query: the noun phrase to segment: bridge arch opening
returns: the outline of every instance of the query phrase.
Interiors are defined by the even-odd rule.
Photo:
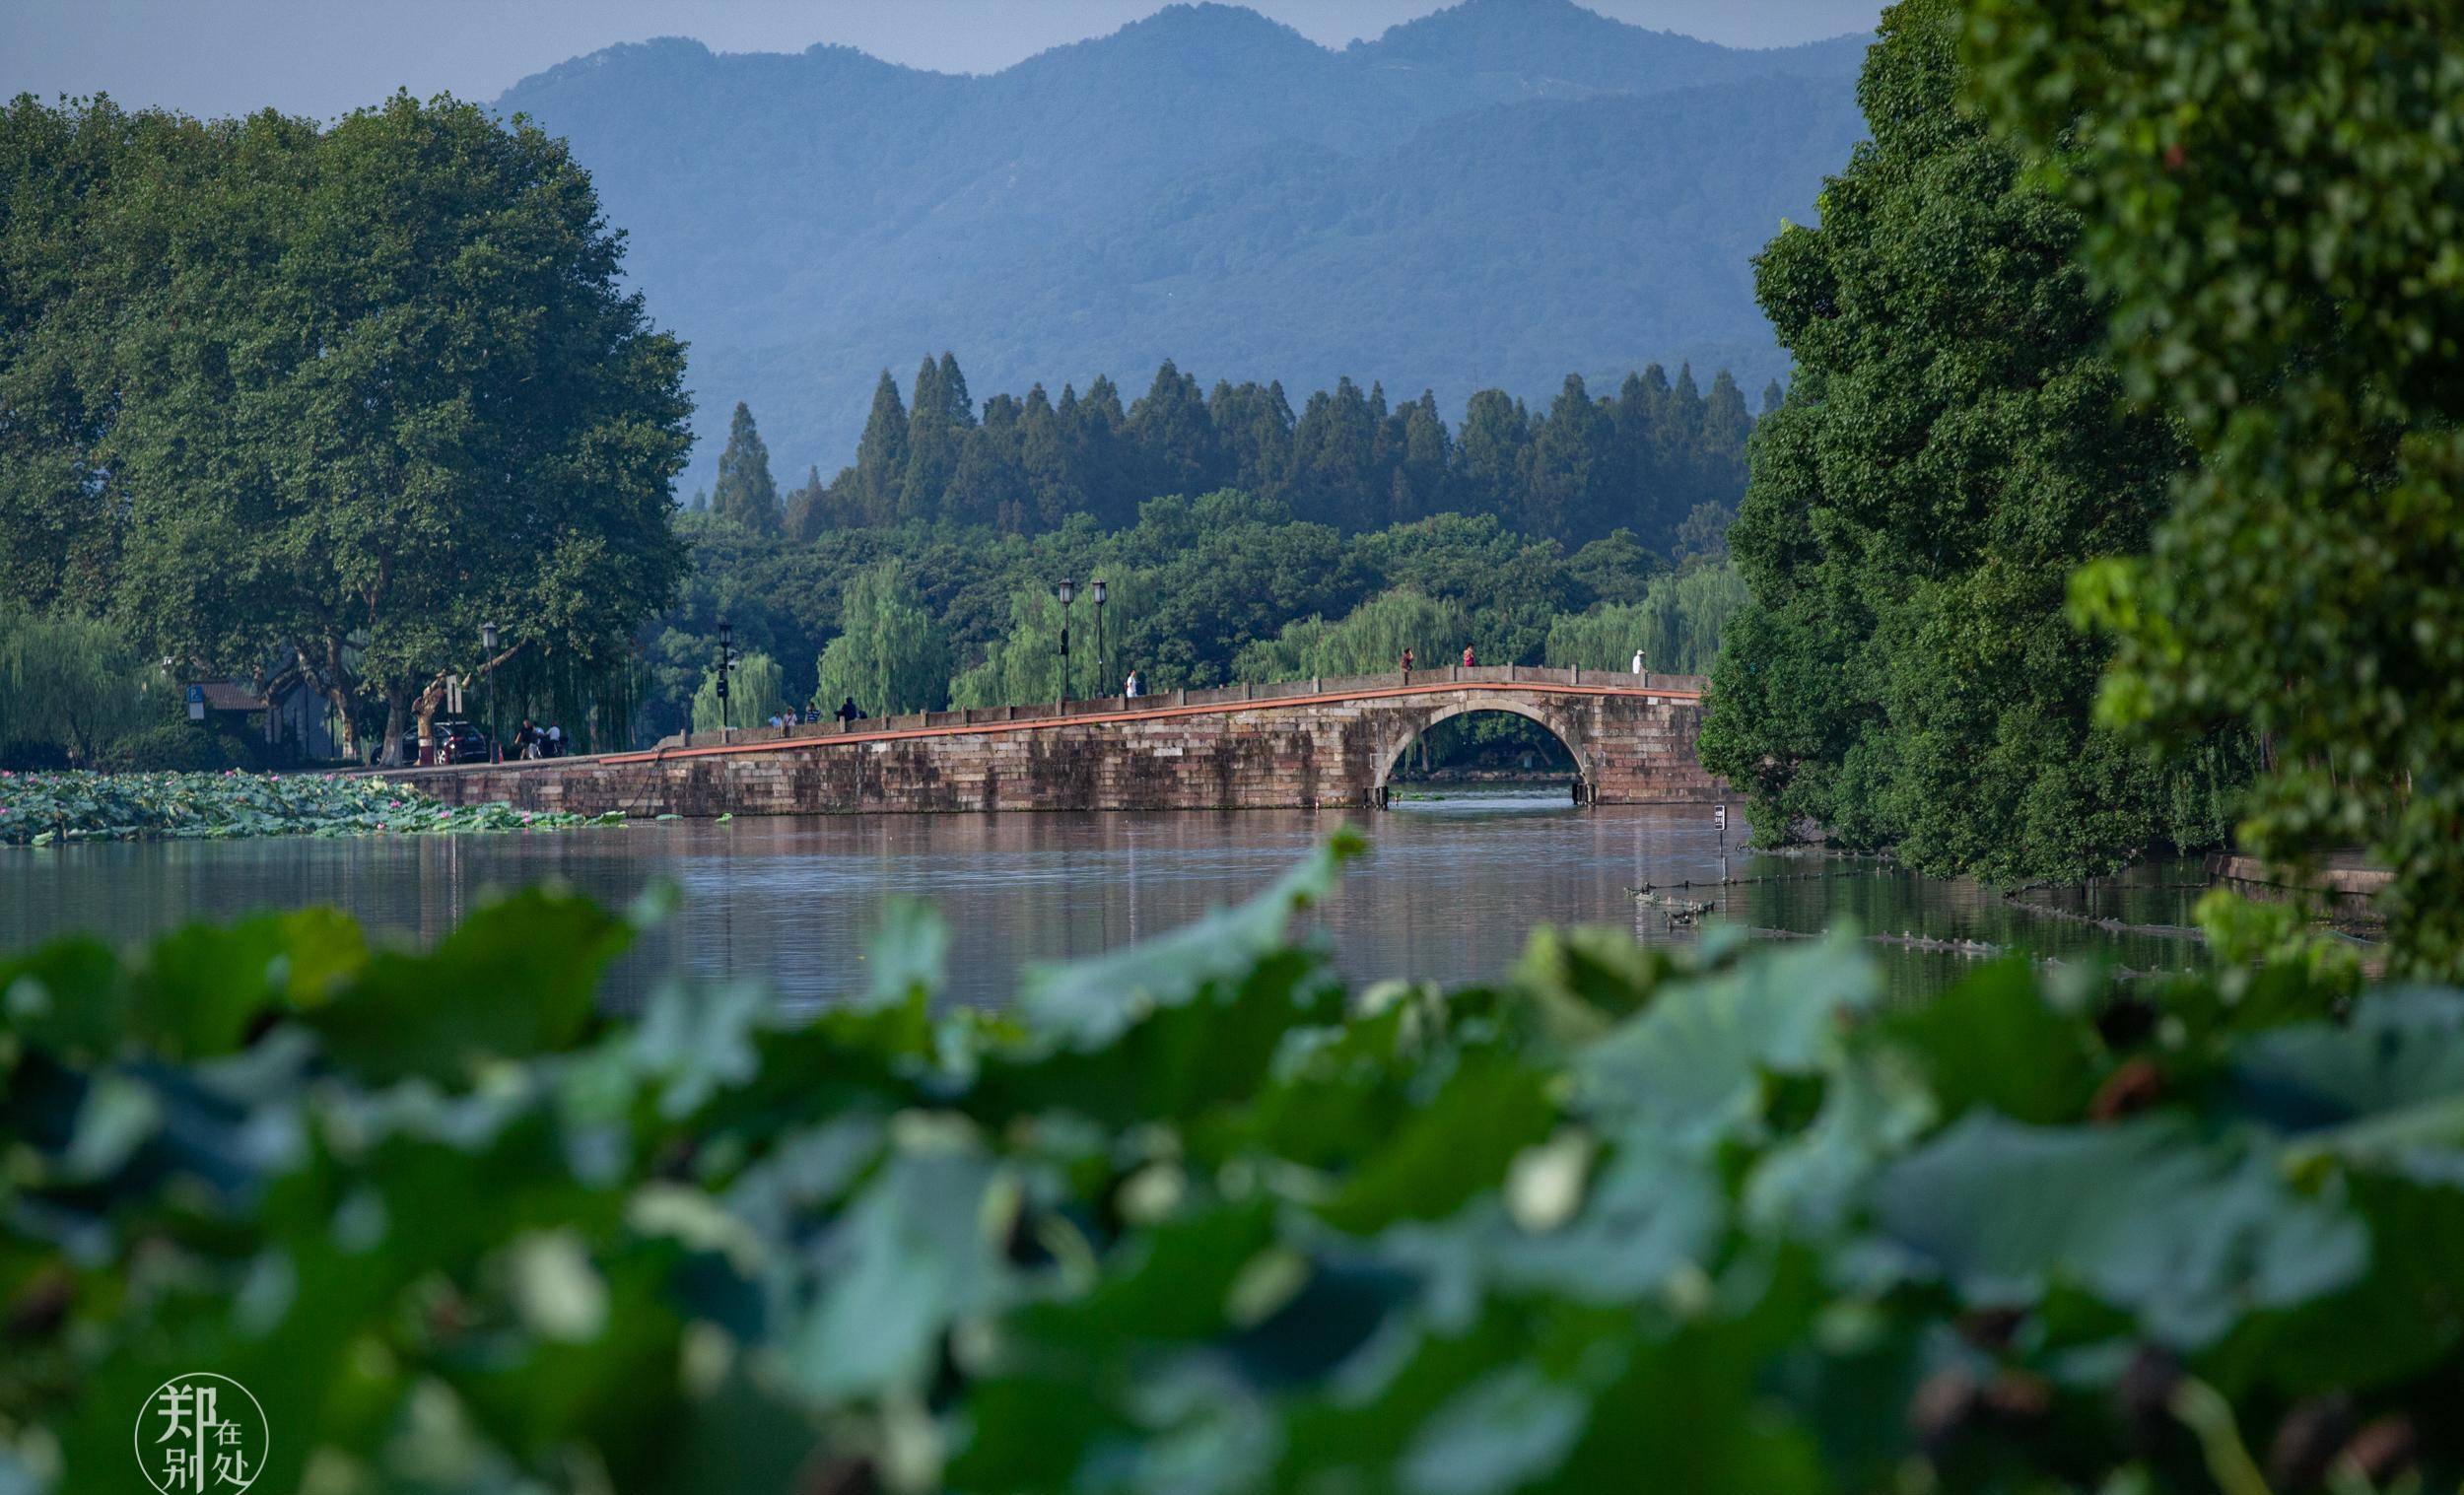
[[[1384,804],[1399,785],[1452,782],[1572,786],[1577,803],[1583,801],[1594,779],[1588,758],[1577,738],[1540,712],[1514,703],[1491,700],[1446,706],[1407,730],[1382,754],[1375,788],[1375,801]]]

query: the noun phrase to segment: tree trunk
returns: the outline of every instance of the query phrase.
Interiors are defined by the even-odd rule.
[[[378,756],[379,763],[389,767],[403,766],[402,739],[409,722],[411,696],[406,690],[390,689],[386,692],[387,710],[384,736]]]
[[[292,646],[295,657],[317,692],[328,703],[340,724],[343,754],[354,761],[362,760],[362,748],[352,708],[353,702],[345,683],[346,675],[341,662],[341,641],[329,634],[323,639],[325,663],[320,669],[308,666],[308,653],[295,642]]]

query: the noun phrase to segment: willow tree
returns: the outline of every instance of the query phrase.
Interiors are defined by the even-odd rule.
[[[1172,689],[1183,681],[1173,667],[1154,658],[1158,619],[1159,578],[1144,569],[1106,566],[1107,598],[1102,633],[1103,667],[1098,669],[1098,630],[1088,584],[1081,582],[1073,607],[1065,612],[1050,587],[1035,583],[1012,589],[1009,629],[978,664],[959,673],[950,683],[949,705],[970,708],[1030,704],[1057,700],[1062,691],[1061,641],[1065,623],[1070,640],[1068,694],[1077,699],[1121,694],[1129,671],[1141,670],[1149,692]]]
[[[76,762],[90,766],[103,748],[139,727],[152,715],[169,710],[170,681],[146,662],[121,629],[100,620],[70,616],[42,617],[20,610],[0,610],[0,744],[46,744],[64,751]]]
[[[1275,638],[1255,642],[1235,656],[1234,673],[1238,679],[1262,682],[1378,673],[1395,669],[1407,648],[1422,667],[1439,667],[1455,661],[1475,637],[1474,622],[1460,601],[1433,598],[1412,587],[1396,587],[1366,599],[1338,620],[1304,619],[1285,626]]]
[[[55,460],[108,485],[116,544],[110,605],[142,639],[193,667],[246,675],[287,645],[354,734],[368,706],[382,708],[388,754],[451,674],[481,670],[480,624],[498,622],[509,649],[551,651],[583,669],[619,662],[637,623],[671,595],[685,559],[670,527],[669,484],[687,449],[681,351],[618,286],[620,238],[604,225],[589,179],[559,140],[445,98],[426,104],[402,95],[324,127],[268,112],[213,124],[149,114],[135,127],[101,103],[48,112],[65,129],[13,128],[22,171],[69,157],[87,121],[119,131],[127,148],[86,173],[82,210],[108,224],[109,233],[66,236],[90,260],[13,289],[84,339],[59,374],[89,392],[93,419],[50,428]]]
[[[944,631],[919,592],[903,562],[885,561],[856,574],[844,587],[839,635],[819,654],[814,703],[826,712],[848,699],[872,715],[941,709],[948,703],[952,657]]]
[[[728,696],[722,701],[719,694],[719,676],[715,665],[706,672],[691,702],[691,727],[697,732],[760,725],[791,710],[785,688],[784,670],[771,655],[759,651],[732,660],[728,680]]]
[[[1652,578],[1642,599],[1628,603],[1603,603],[1583,613],[1559,616],[1548,632],[1543,659],[1550,665],[1627,672],[1637,651],[1642,653],[1647,671],[1669,673],[1697,673],[1709,670],[1718,657],[1728,621],[1750,601],[1744,579],[1732,566],[1699,566],[1681,573],[1665,573]]]

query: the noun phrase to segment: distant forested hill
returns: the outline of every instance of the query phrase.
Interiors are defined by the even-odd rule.
[[[1562,0],[1471,0],[1337,53],[1241,8],[1175,6],[1108,37],[1049,51],[992,77],[921,73],[833,46],[794,55],[718,55],[682,39],[608,48],[522,81],[500,102],[569,138],[630,244],[628,271],[659,322],[690,340],[703,442],[691,482],[708,480],[727,409],[748,400],[783,470],[835,469],[850,458],[878,373],[927,347],[957,349],[982,388],[1020,388],[1175,360],[1198,377],[1328,385],[1346,374],[1410,395],[1429,387],[1452,414],[1482,385],[1544,400],[1571,368],[1608,380],[1650,362],[1730,370],[1749,389],[1785,370],[1752,297],[1747,258],[1786,217],[1809,218],[1819,182],[1863,133],[1852,91],[1864,37],[1755,53],[1628,27]]]

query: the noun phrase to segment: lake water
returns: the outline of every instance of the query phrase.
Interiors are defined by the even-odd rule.
[[[624,962],[612,995],[627,1002],[666,970],[765,978],[793,999],[823,999],[862,984],[861,956],[884,899],[907,894],[936,903],[954,927],[952,997],[991,1004],[1003,1000],[1021,963],[1100,952],[1166,930],[1259,890],[1348,818],[1371,844],[1319,918],[1351,976],[1468,981],[1506,969],[1535,924],[1614,923],[1651,942],[1695,938],[1626,891],[1722,876],[1721,838],[1706,807],[1571,807],[1560,789],[1405,801],[1384,814],[1282,811],[808,817],[668,822],[541,834],[0,848],[0,947],[14,948],[67,930],[93,930],[118,941],[141,940],[189,920],[310,904],[336,904],[391,937],[432,941],[494,890],[552,878],[620,904],[660,878],[680,886],[684,910]],[[2015,945],[2065,958],[2102,957],[2142,971],[2193,965],[2199,946],[2177,936],[2117,933],[2020,912],[1972,882],[1928,880],[1873,861],[1742,855],[1743,821],[1730,829],[1731,875],[1826,874],[1681,893],[1749,927],[1814,932],[1851,917],[1865,930]],[[2155,865],[2088,890],[2032,894],[2034,900],[2151,924],[2184,924],[2198,892],[2182,869]],[[1896,990],[1939,987],[1972,959],[1875,945]]]

